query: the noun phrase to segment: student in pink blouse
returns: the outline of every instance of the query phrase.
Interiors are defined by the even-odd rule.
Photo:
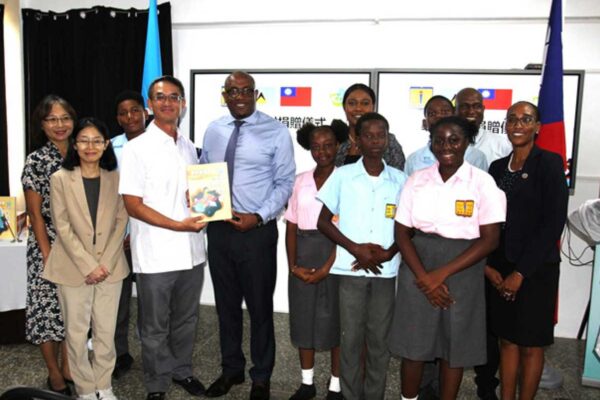
[[[287,221],[286,242],[289,270],[289,298],[290,334],[293,345],[298,347],[302,372],[302,384],[289,400],[307,400],[316,397],[316,389],[313,382],[315,350],[331,350],[331,378],[326,399],[331,400],[342,399],[339,378],[339,313],[337,276],[328,274],[335,259],[335,244],[317,230],[317,221],[323,204],[316,199],[317,192],[334,170],[334,161],[340,138],[330,127],[307,124],[297,131],[297,142],[310,152],[317,165],[315,169],[302,173],[297,176],[285,216]]]
[[[432,166],[414,173],[408,180],[402,193],[396,215],[396,241],[403,259],[398,275],[398,287],[395,313],[389,340],[391,352],[402,357],[401,378],[402,399],[416,399],[425,361],[439,360],[441,383],[441,399],[456,399],[464,367],[483,364],[486,360],[485,330],[484,259],[498,244],[500,222],[505,220],[506,198],[491,176],[464,161],[464,154],[476,131],[464,118],[452,116],[441,119],[431,129],[431,146],[437,162]]]

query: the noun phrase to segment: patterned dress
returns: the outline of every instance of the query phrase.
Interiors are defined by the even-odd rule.
[[[27,246],[27,288],[26,311],[26,339],[30,342],[37,345],[49,341],[64,341],[64,325],[59,305],[55,284],[42,278],[43,266],[43,260],[41,251],[30,225]],[[56,236],[55,229],[52,222],[50,208],[50,176],[60,168],[63,159],[57,147],[51,141],[27,156],[21,179],[24,191],[31,190],[39,194],[42,198],[41,210],[50,244],[54,243]]]

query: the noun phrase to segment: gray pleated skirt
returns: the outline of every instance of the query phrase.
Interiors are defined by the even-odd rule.
[[[456,302],[446,310],[434,308],[414,283],[415,278],[409,267],[403,262],[398,272],[395,314],[388,339],[390,350],[395,355],[417,361],[429,361],[438,358],[447,360],[451,367],[468,367],[486,363],[486,347],[485,343],[486,327],[485,314],[484,271],[485,259],[478,263],[448,278],[446,282],[451,295]],[[412,241],[423,264],[427,271],[435,270],[456,257],[471,245],[472,240],[450,239],[417,231]]]
[[[293,345],[300,348],[324,350],[339,346],[340,335],[338,281],[338,277],[331,274],[317,284],[307,284],[290,274],[288,284],[290,331],[291,340]],[[297,258],[296,263],[299,267],[314,268],[321,268],[335,247],[334,243],[317,230],[297,230]]]

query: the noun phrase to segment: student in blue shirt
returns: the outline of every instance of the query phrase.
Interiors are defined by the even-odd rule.
[[[318,229],[337,244],[336,259],[330,273],[339,275],[341,346],[340,368],[342,393],[345,399],[383,399],[389,358],[386,340],[393,313],[395,290],[395,279],[400,260],[397,248],[394,243],[394,220],[396,205],[407,177],[403,172],[386,164],[382,157],[387,146],[389,125],[384,117],[376,113],[366,113],[357,122],[356,131],[362,156],[358,162],[341,167],[334,171],[316,196],[324,205],[319,216]],[[361,350],[367,343],[365,381],[361,370]],[[338,227],[331,220],[334,214],[339,216]]]

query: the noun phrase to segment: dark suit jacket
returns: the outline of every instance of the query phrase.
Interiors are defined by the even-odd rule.
[[[51,249],[43,274],[44,278],[58,284],[70,286],[79,286],[84,284],[87,275],[99,265],[105,265],[110,272],[107,282],[114,283],[124,279],[129,273],[129,268],[124,254],[122,245],[128,217],[121,197],[118,193],[119,175],[117,171],[108,171],[101,169],[96,228],[94,232],[79,166],[72,171],[62,168],[51,176],[51,209],[53,221],[57,232],[57,238]],[[92,242],[95,233],[96,243]]]
[[[562,159],[558,154],[543,150],[538,147],[534,146],[525,163],[511,194],[507,196],[507,215],[505,229],[505,255],[508,260],[516,264],[516,270],[526,277],[533,275],[538,267],[547,262],[560,262],[560,253],[558,244],[566,219],[567,213],[568,193]],[[508,165],[511,155],[493,162],[488,171],[498,183]],[[493,254],[489,261],[493,267],[494,263]]]

